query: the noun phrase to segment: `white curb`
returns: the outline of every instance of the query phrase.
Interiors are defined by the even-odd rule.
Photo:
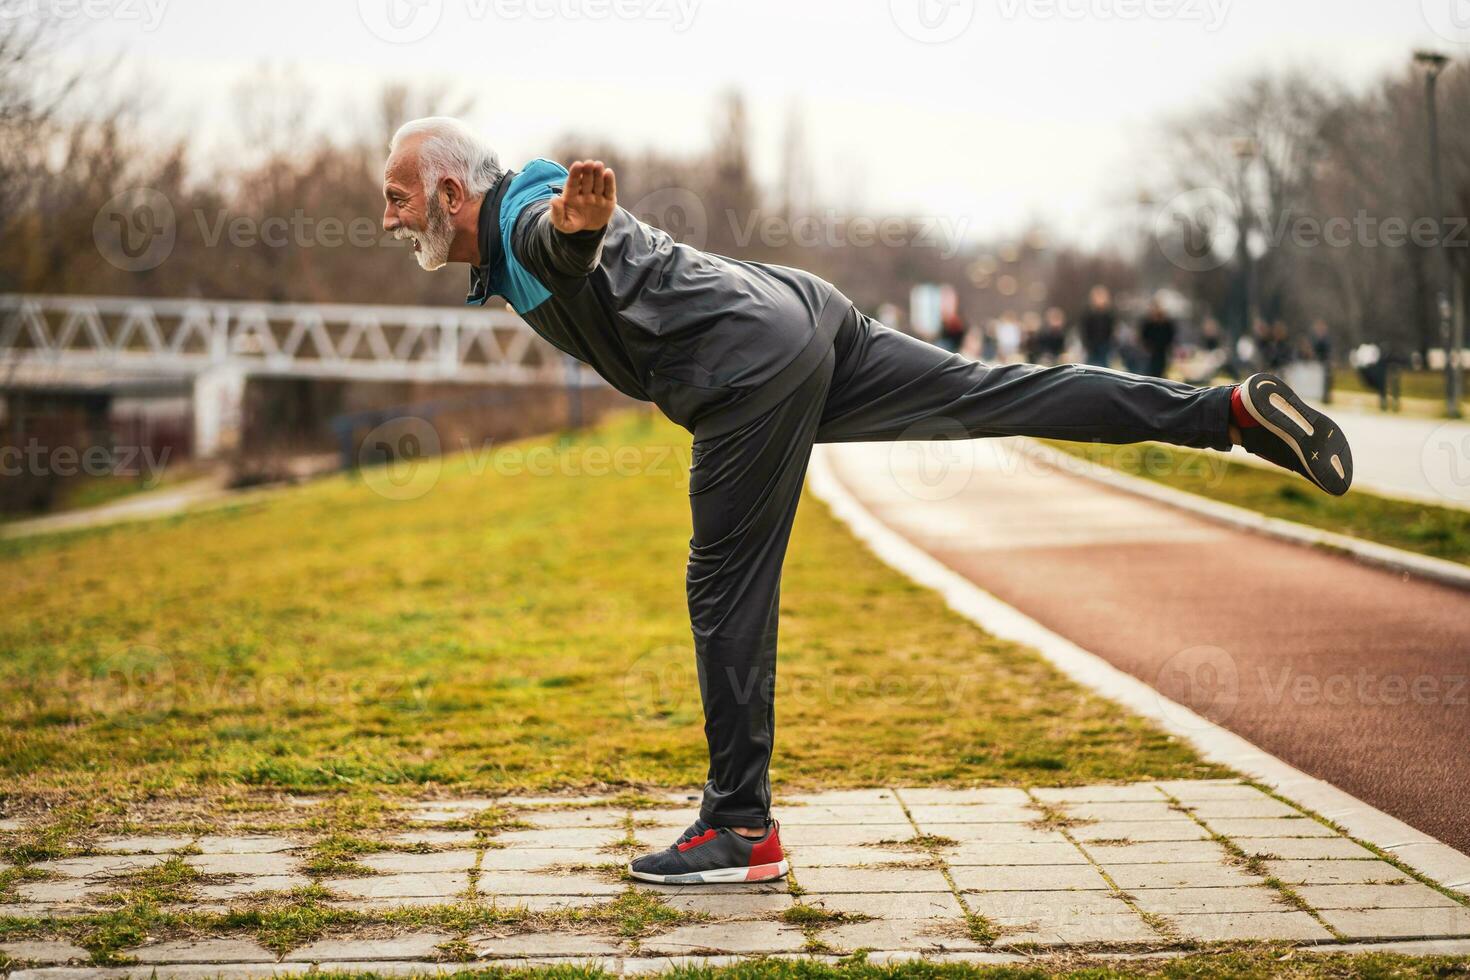
[[[951,607],[992,634],[1030,646],[1072,679],[1193,744],[1204,758],[1233,769],[1335,822],[1355,837],[1393,854],[1403,864],[1448,887],[1470,895],[1470,857],[1335,787],[1297,769],[1163,695],[1137,679],[1064,638],[975,585],[879,521],[837,478],[827,457],[829,447],[816,446],[809,472],[809,487],[879,558],[917,583],[938,591]]]
[[[1296,543],[1339,551],[1366,563],[1470,591],[1470,566],[1414,553],[1393,547],[1311,527],[1202,497],[1110,468],[1027,439],[1017,440],[1021,451],[1045,466],[1116,488],[1222,524]]]

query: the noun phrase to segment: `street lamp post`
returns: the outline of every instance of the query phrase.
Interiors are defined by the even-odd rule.
[[[1250,335],[1257,317],[1256,300],[1256,274],[1254,257],[1251,252],[1249,239],[1252,225],[1252,212],[1248,182],[1248,168],[1258,154],[1258,145],[1254,137],[1237,137],[1232,143],[1233,152],[1238,162],[1238,181],[1240,193],[1239,245],[1244,269],[1244,286],[1242,335]]]
[[[1455,316],[1452,297],[1456,296],[1455,284],[1456,276],[1453,259],[1444,241],[1444,203],[1437,112],[1436,86],[1438,77],[1448,63],[1448,57],[1437,52],[1421,50],[1414,53],[1414,61],[1424,70],[1431,179],[1432,208],[1439,233],[1438,247],[1444,258],[1444,279],[1437,298],[1437,305],[1440,318],[1440,335],[1445,355],[1445,394],[1447,415],[1452,418],[1459,418],[1462,383],[1459,353],[1464,343],[1460,327],[1463,318]]]

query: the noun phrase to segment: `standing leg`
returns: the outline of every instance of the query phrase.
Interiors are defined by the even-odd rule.
[[[695,442],[690,484],[693,535],[686,578],[710,761],[700,818],[713,827],[762,827],[769,816],[771,797],[768,773],[774,738],[774,692],[781,569],[810,454],[833,371],[834,357],[830,355],[804,384],[769,413],[728,434]]]
[[[1023,364],[990,366],[945,352],[854,313],[843,325],[836,340],[837,366],[817,439],[821,442],[870,441],[931,438],[962,430],[969,437],[1022,435],[1083,441],[1122,443],[1156,440],[1178,445],[1226,450],[1230,449],[1231,387],[1197,388],[1186,384],[1083,365],[1040,366]]]

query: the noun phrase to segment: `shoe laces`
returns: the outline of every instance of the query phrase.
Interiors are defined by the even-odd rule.
[[[713,828],[701,819],[696,819],[695,823],[685,830],[676,841],[675,846],[682,844],[709,831]]]

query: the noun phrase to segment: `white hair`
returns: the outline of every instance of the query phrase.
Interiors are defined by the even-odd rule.
[[[435,201],[439,182],[448,176],[460,180],[470,197],[482,197],[503,173],[496,151],[476,133],[457,118],[436,116],[417,119],[406,123],[397,130],[390,143],[390,152],[396,152],[407,138],[421,135],[425,137],[419,147],[420,175],[428,198]]]

